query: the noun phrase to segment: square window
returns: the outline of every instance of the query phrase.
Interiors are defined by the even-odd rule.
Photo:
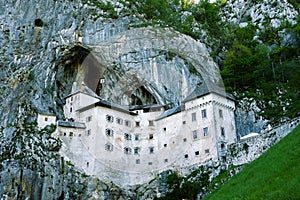
[[[188,154],[186,154],[185,153],[184,158],[188,158]]]
[[[208,136],[208,127],[204,127],[206,128],[203,128],[203,134],[204,136]]]
[[[106,135],[112,137],[114,135],[114,131],[111,129],[106,129],[105,132]]]
[[[166,131],[166,127],[164,127],[163,130]]]
[[[149,138],[150,140],[154,138],[153,134],[149,134]]]
[[[199,155],[199,151],[196,151],[195,154],[197,157]]]
[[[135,136],[135,141],[138,141],[139,139],[139,135],[137,133]]]
[[[154,126],[154,121],[150,120],[149,121],[149,126]]]
[[[118,124],[122,125],[123,124],[123,120],[119,118],[116,119],[117,123]]]
[[[127,140],[131,140],[131,135],[127,133],[124,133],[124,139]]]
[[[131,127],[131,122],[127,120],[125,120],[125,126]]]
[[[198,139],[198,130],[194,130],[192,131],[193,137],[193,139],[196,140]]]
[[[86,119],[86,122],[88,122],[92,121],[92,116],[88,116]]]
[[[154,147],[150,147],[149,149],[149,153],[152,154],[154,153]]]
[[[139,127],[140,126],[140,122],[136,122],[136,127]]]
[[[108,151],[113,151],[113,145],[109,143],[106,143],[105,146],[105,150]]]
[[[140,159],[136,159],[136,164],[140,164]]]
[[[167,144],[164,144],[164,147],[167,147]]]
[[[106,115],[106,119],[107,121],[112,123],[114,121],[114,117],[110,115]]]
[[[89,130],[88,129],[86,133],[88,136],[91,135],[91,129],[90,129]]]
[[[223,136],[225,136],[225,131],[224,127],[221,127],[221,136],[225,137]]]
[[[210,152],[209,149],[205,149],[205,153],[209,153]]]
[[[140,148],[139,147],[135,147],[134,150],[134,154],[137,155],[140,153]]]
[[[127,154],[131,154],[131,150],[132,152],[131,148],[127,147],[124,147],[124,153]]]
[[[75,133],[71,132],[69,134],[70,137],[74,136],[74,134]]]
[[[168,159],[164,159],[164,162],[167,163],[168,161]]]
[[[196,113],[192,113],[192,121],[196,121]]]
[[[204,109],[201,111],[202,117],[203,118],[207,118],[207,114],[206,109]]]
[[[221,109],[219,109],[219,117],[222,118],[223,118],[223,113]]]
[[[183,138],[183,142],[186,142],[187,140],[187,138]]]

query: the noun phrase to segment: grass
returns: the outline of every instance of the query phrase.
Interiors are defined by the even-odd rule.
[[[254,199],[256,200],[265,199],[272,200],[279,199],[283,200],[288,199],[300,199],[300,126],[297,126],[292,132],[271,148],[256,160],[249,164],[239,173],[217,190],[206,197],[205,200],[213,199],[214,200],[245,200],[250,200]]]

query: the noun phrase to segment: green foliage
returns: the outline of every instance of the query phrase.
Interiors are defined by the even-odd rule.
[[[179,176],[177,172],[173,172],[167,176],[166,182],[167,182],[168,187],[171,192],[166,194],[165,197],[159,199],[167,200],[182,199],[195,199],[197,198],[197,194],[202,193],[203,193],[208,189],[209,183],[209,171],[205,170],[203,166],[201,166],[201,167],[193,172],[187,177],[184,178]]]
[[[226,183],[221,188],[214,192],[205,199],[256,199],[296,199],[300,199],[300,175],[299,171],[300,165],[300,125],[277,144],[270,148],[269,150],[256,160],[245,166],[243,170]]]
[[[299,59],[300,53],[299,38],[299,23],[294,25],[284,22],[281,27],[276,28],[272,28],[266,25],[266,28],[260,31],[258,37],[261,43],[253,40],[257,27],[251,25],[241,28],[234,26],[226,26],[223,37],[229,41],[223,44],[229,49],[226,51],[224,61],[221,66],[221,74],[227,90],[231,92],[235,91],[237,95],[236,98],[238,100],[246,97],[255,99],[261,110],[259,114],[268,119],[274,124],[279,122],[286,117],[292,118],[299,111],[300,105],[300,89],[297,83],[299,75],[300,66]],[[279,32],[292,35],[295,41],[294,44],[288,43],[279,36]]]

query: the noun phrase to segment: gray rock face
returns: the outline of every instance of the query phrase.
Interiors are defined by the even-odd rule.
[[[221,83],[217,65],[212,60],[205,46],[189,37],[169,29],[155,28],[133,28],[129,25],[136,18],[125,16],[115,20],[103,17],[105,14],[97,8],[83,3],[78,0],[73,1],[47,0],[40,1],[36,0],[24,1],[0,1],[0,125],[5,127],[20,117],[34,121],[38,112],[56,114],[59,119],[63,117],[62,107],[64,103],[64,97],[76,88],[76,81],[78,86],[83,81],[103,98],[125,105],[132,104],[179,104],[197,85],[207,81]],[[60,160],[54,160],[52,165],[46,166],[47,170],[52,176],[42,178],[40,172],[24,170],[23,188],[22,198],[41,199],[72,199],[71,195],[74,191],[83,198],[93,197],[95,199],[125,199],[129,196],[134,197],[134,194],[124,194],[118,188],[111,185],[102,183],[95,179],[88,180],[78,172],[70,171],[62,177],[56,169],[60,169]],[[12,184],[19,183],[20,169],[7,165],[5,169],[14,169],[10,173],[6,170],[1,172],[0,187],[0,194],[4,199],[14,197],[19,194]],[[30,104],[33,109],[30,115],[23,116],[23,107]],[[121,5],[114,3],[116,11],[120,13]],[[106,83],[99,85],[99,78],[104,78]],[[72,173],[78,174],[73,177]],[[10,135],[14,134],[12,130]]]

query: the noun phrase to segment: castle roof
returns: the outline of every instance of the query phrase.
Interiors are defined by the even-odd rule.
[[[157,121],[170,116],[178,113],[185,109],[184,106],[185,105],[181,105],[177,106],[168,110],[167,110],[159,116],[156,120]]]
[[[87,86],[86,87],[85,83],[82,83],[81,88],[78,90],[66,96],[65,98],[67,98],[74,95],[79,93],[83,93],[87,95],[92,96],[92,97],[100,99],[100,97],[92,90]]]
[[[205,81],[207,82],[200,84],[202,85],[197,85],[195,89],[190,94],[183,102],[187,102],[195,99],[206,95],[212,93],[214,93],[224,97],[230,99],[234,101],[235,100],[233,96],[225,92],[225,88],[223,87],[221,87],[216,84],[209,81]]]
[[[81,108],[76,111],[83,112],[87,110],[91,109],[95,107],[102,107],[109,108],[115,110],[132,115],[138,115],[134,112],[131,112],[127,107],[116,104],[105,100],[101,100],[97,102],[82,108]]]
[[[60,121],[62,120],[58,121],[58,126],[72,128],[76,128],[85,129],[86,127],[84,123],[82,123],[71,121]]]

